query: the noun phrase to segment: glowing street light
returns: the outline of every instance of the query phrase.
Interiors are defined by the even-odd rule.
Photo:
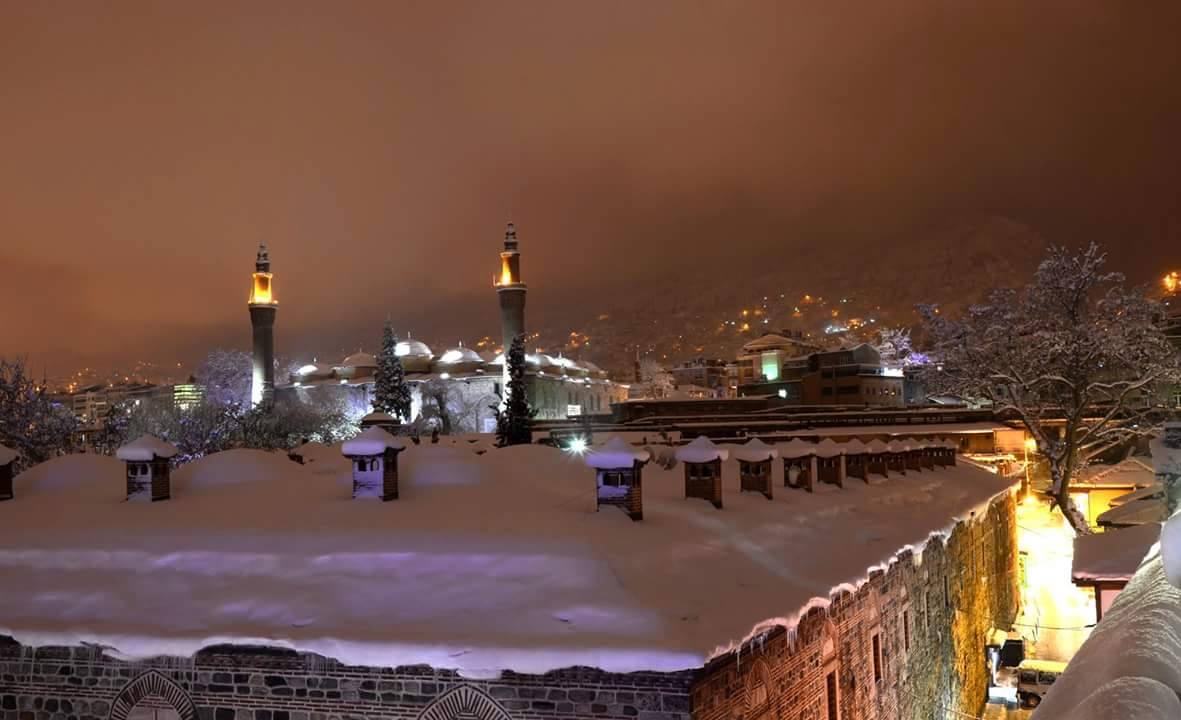
[[[568,451],[574,454],[581,455],[587,450],[587,444],[586,440],[580,437],[577,437],[572,439],[567,447]]]

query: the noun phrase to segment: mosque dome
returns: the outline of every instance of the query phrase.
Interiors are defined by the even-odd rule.
[[[461,346],[447,350],[438,360],[440,363],[449,365],[468,364],[481,364],[484,362],[480,355],[469,348]]]
[[[357,352],[345,358],[341,363],[341,367],[352,368],[377,368],[377,363],[376,359],[372,354],[361,352]]]
[[[410,357],[420,358],[422,357],[429,358],[433,356],[431,349],[423,342],[411,339],[403,341],[397,343],[395,350],[396,355],[403,358]]]

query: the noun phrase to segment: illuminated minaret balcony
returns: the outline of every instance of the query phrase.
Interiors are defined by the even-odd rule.
[[[509,223],[506,228],[504,244],[504,251],[500,252],[501,266],[499,275],[494,277],[493,284],[495,288],[525,287],[521,279],[520,264],[520,254],[517,247],[517,239],[514,223]]]
[[[256,270],[252,276],[253,280],[252,289],[249,297],[248,304],[253,305],[277,305],[273,292],[273,275],[270,271],[269,256],[265,245],[261,245],[259,250],[256,262]]]

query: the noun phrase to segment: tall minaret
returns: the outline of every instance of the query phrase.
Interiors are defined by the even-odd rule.
[[[273,276],[270,270],[270,263],[266,244],[260,244],[257,256],[252,288],[248,302],[253,334],[251,404],[256,406],[265,401],[273,401],[274,389],[274,352],[273,329],[278,305],[273,296]]]
[[[504,251],[500,253],[501,267],[499,277],[493,281],[498,294],[501,312],[503,348],[506,358],[512,342],[515,337],[525,332],[524,311],[527,287],[521,279],[520,266],[520,257],[514,223],[509,222],[506,229],[504,243]]]

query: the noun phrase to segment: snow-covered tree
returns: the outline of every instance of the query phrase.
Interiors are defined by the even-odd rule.
[[[452,395],[446,382],[438,379],[431,379],[421,384],[419,388],[422,408],[422,419],[432,428],[445,435],[451,434],[454,429],[453,406]]]
[[[66,409],[52,402],[45,387],[40,386],[27,374],[24,361],[0,359],[0,444],[21,452],[19,462],[22,467],[35,464],[72,449],[73,437],[77,424],[73,414]]]
[[[384,328],[381,350],[378,355],[375,379],[373,407],[374,411],[387,413],[405,422],[409,422],[411,418],[411,392],[406,380],[403,366],[396,352],[397,339],[393,332],[391,325],[387,322]]]
[[[661,365],[653,359],[646,358],[640,362],[640,378],[643,395],[649,398],[664,398],[670,396],[675,389],[674,377]]]
[[[878,332],[878,341],[875,346],[879,353],[883,365],[890,368],[901,368],[916,364],[919,354],[914,352],[911,340],[910,329],[905,327],[883,328]]]
[[[205,399],[219,405],[235,404],[244,406],[249,405],[251,397],[252,375],[252,358],[250,353],[241,350],[215,349],[206,356],[197,371],[198,382],[204,387]]]
[[[995,411],[1023,422],[1048,465],[1051,479],[1049,494],[1078,533],[1090,532],[1087,521],[1070,498],[1070,487],[1077,470],[1094,457],[1151,431],[1165,414],[1156,394],[1161,384],[1178,378],[1176,353],[1159,327],[1160,307],[1138,290],[1124,287],[1122,274],[1102,271],[1107,256],[1094,244],[1080,254],[1062,247],[1050,247],[1030,284],[1019,290],[996,289],[984,304],[970,307],[962,317],[954,319],[941,315],[933,305],[920,308],[931,336],[934,364],[928,365],[923,377],[931,390],[990,401]]]
[[[513,340],[506,358],[508,374],[508,381],[505,390],[507,394],[503,409],[498,411],[497,420],[497,443],[501,446],[532,443],[532,422],[535,412],[530,406],[527,396],[527,389],[525,377],[526,359],[523,336],[518,335]]]

